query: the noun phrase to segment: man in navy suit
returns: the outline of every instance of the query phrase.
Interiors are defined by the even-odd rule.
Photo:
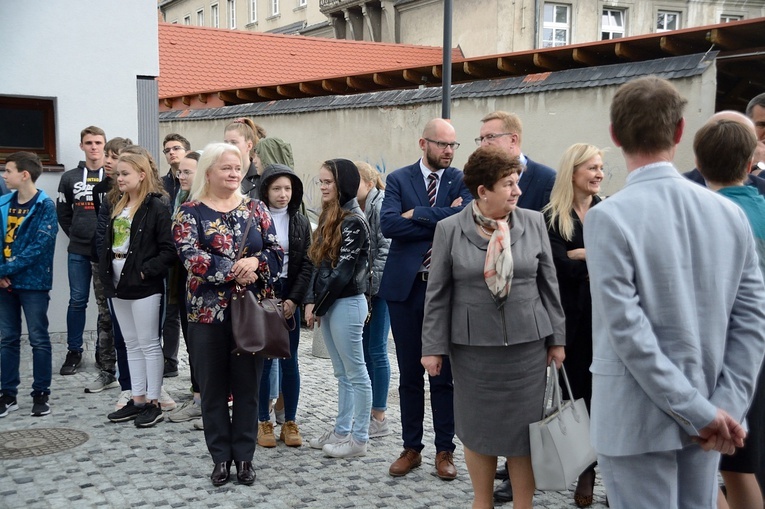
[[[418,162],[395,171],[386,178],[386,190],[380,217],[381,230],[384,236],[392,240],[378,295],[388,303],[400,375],[399,389],[404,449],[399,458],[390,466],[389,472],[393,477],[403,476],[421,463],[424,410],[424,369],[420,361],[422,354],[421,334],[431,246],[437,222],[460,211],[472,197],[463,182],[462,172],[450,166],[455,151],[459,146],[453,126],[441,118],[427,122],[419,142],[423,155]],[[454,442],[453,389],[450,365],[445,358],[440,375],[429,378],[436,448],[437,452],[435,463],[437,476],[446,480],[454,479],[457,474],[453,461]],[[432,205],[430,196],[436,196]]]
[[[521,152],[522,126],[520,118],[515,114],[502,111],[495,111],[481,119],[482,124],[479,137],[474,140],[479,146],[490,145],[499,147],[512,157],[518,157],[524,167],[519,180],[519,186],[522,193],[518,201],[518,207],[539,211],[549,202],[550,195],[557,173],[550,167],[533,161]]]

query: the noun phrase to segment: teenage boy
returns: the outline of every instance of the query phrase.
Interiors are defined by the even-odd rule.
[[[58,221],[63,231],[70,238],[67,261],[70,296],[67,313],[67,334],[68,352],[60,371],[60,375],[74,375],[81,364],[83,347],[83,335],[86,319],[86,310],[90,293],[91,276],[98,270],[90,256],[97,221],[93,201],[93,187],[104,178],[103,162],[106,139],[104,131],[96,126],[89,126],[81,131],[80,149],[85,153],[85,161],[81,161],[77,167],[64,173],[59,184],[57,204]]]
[[[51,413],[48,402],[52,373],[52,353],[47,314],[52,280],[53,258],[58,227],[54,202],[43,191],[36,188],[35,183],[43,171],[41,163],[35,153],[17,152],[7,157],[3,180],[12,193],[0,196],[0,222],[2,226],[2,251],[0,261],[0,417],[6,417],[9,412],[18,410],[17,397],[19,383],[21,322],[22,311],[26,320],[33,359],[32,416],[42,416]]]
[[[168,280],[165,316],[162,333],[162,344],[164,360],[164,377],[178,377],[178,353],[180,338],[179,297],[184,299],[184,295],[178,296],[175,290],[176,286],[172,283],[178,276],[172,268]],[[178,175],[179,166],[181,161],[190,150],[190,143],[185,137],[176,133],[171,133],[165,136],[163,143],[163,152],[170,167],[169,171],[162,179],[164,187],[170,198],[169,204],[171,213],[177,195],[180,190]]]
[[[93,270],[93,284],[99,312],[98,327],[98,334],[96,348],[96,364],[99,368],[99,373],[92,383],[85,387],[85,393],[96,393],[119,386],[115,375],[117,358],[115,348],[115,340],[111,316],[98,271]],[[94,208],[97,218],[101,205],[106,202],[113,182],[112,175],[116,168],[116,163],[122,150],[133,142],[129,139],[116,137],[108,141],[104,147],[104,168],[105,178],[94,186],[92,191]],[[97,264],[99,254],[97,249],[98,241],[93,241],[91,254],[92,260]]]

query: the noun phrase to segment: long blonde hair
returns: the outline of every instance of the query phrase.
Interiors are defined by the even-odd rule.
[[[148,154],[123,151],[119,157],[117,164],[122,163],[129,164],[136,172],[145,174],[144,179],[140,182],[138,191],[137,200],[131,207],[128,215],[131,220],[143,202],[148,194],[153,193],[164,193],[164,189],[157,170],[156,166],[152,166]],[[111,217],[114,218],[120,215],[128,204],[129,198],[128,193],[123,193],[115,205],[112,212]]]
[[[363,161],[356,161],[353,163],[357,166],[362,181],[367,182],[372,182],[378,190],[385,190],[385,184],[381,176],[381,173],[378,171],[368,163]]]
[[[550,201],[541,211],[548,214],[548,227],[555,228],[565,241],[570,241],[574,234],[574,221],[571,215],[574,199],[573,176],[577,167],[596,156],[603,156],[603,151],[594,145],[578,143],[569,147],[564,153],[558,168],[557,175],[550,197]]]

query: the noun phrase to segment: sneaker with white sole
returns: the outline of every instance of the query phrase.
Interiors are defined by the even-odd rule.
[[[350,435],[342,435],[335,433],[334,429],[333,429],[326,432],[318,438],[311,439],[309,442],[310,447],[316,449],[323,449],[324,445],[328,444],[332,444],[339,443],[346,440]]]
[[[3,394],[0,398],[0,418],[5,417],[11,412],[18,410],[17,398]]]
[[[369,430],[368,432],[369,438],[374,438],[383,437],[392,434],[387,417],[384,417],[382,421],[378,420],[371,416],[370,421]]]
[[[365,456],[367,451],[367,442],[358,442],[353,436],[349,434],[344,441],[336,443],[328,443],[323,446],[322,450],[325,456],[337,458],[347,458]]]
[[[107,418],[112,422],[126,422],[135,419],[139,415],[143,407],[136,406],[132,399],[130,399],[125,406],[120,409],[108,414]]]
[[[199,430],[204,430],[204,427],[203,418],[200,417],[200,418],[193,422],[193,428]]]
[[[115,375],[106,371],[100,371],[95,380],[84,389],[84,393],[98,393],[108,389],[118,387],[119,383],[116,379]]]
[[[163,386],[161,389],[159,400],[158,400],[161,410],[166,411],[170,411],[175,409],[177,405],[176,403],[165,390]]]
[[[51,412],[50,407],[48,403],[48,395],[43,394],[39,395],[33,396],[33,405],[31,415],[32,416],[38,417],[50,414]]]
[[[132,400],[132,394],[131,390],[126,390],[121,392],[115,405],[115,411],[119,410],[125,407],[128,403],[128,402]]]
[[[181,406],[172,411],[168,412],[167,418],[171,422],[185,422],[200,418],[202,417],[201,406],[192,400],[183,403]]]
[[[147,428],[153,426],[159,422],[163,421],[164,417],[162,410],[159,406],[149,402],[147,402],[136,417],[134,423],[136,427]]]

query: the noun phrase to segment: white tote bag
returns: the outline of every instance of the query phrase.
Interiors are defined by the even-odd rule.
[[[589,431],[589,416],[583,399],[562,401],[561,389],[558,380],[558,374],[553,360],[548,371],[548,387],[552,385],[552,413],[548,413],[546,394],[542,420],[530,424],[529,429],[532,467],[537,490],[566,491],[583,471],[596,461],[596,454],[591,445]],[[560,367],[569,395],[572,395],[565,368]]]

